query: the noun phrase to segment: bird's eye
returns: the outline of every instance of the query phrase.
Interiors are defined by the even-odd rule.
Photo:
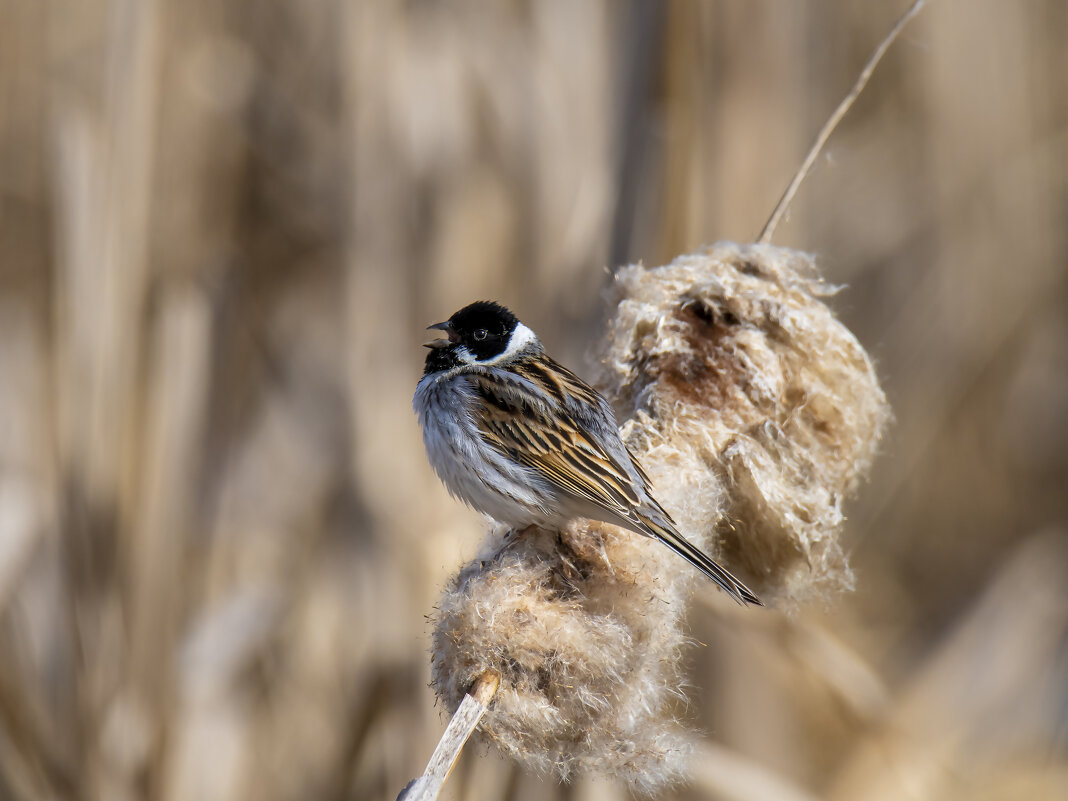
[[[477,341],[481,341],[485,340],[488,336],[488,329],[478,329],[473,332],[473,338]]]

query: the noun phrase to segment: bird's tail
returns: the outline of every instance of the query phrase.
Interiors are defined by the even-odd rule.
[[[742,582],[684,537],[669,523],[665,524],[636,511],[636,515],[644,531],[664,544],[699,570],[740,603],[763,606],[763,602]]]

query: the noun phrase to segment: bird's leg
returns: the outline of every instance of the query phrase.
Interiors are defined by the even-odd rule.
[[[599,554],[611,575],[615,575],[614,567],[609,558],[606,548],[604,535],[600,531],[596,541]]]
[[[500,544],[494,551],[488,561],[493,562],[499,561],[500,557],[522,537],[529,535],[533,531],[539,530],[537,524],[531,524],[521,529],[510,528],[503,536]]]

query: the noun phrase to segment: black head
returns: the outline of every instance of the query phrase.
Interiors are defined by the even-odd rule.
[[[520,329],[529,334],[512,312],[500,304],[490,301],[478,301],[467,306],[453,314],[447,322],[432,325],[428,328],[446,331],[448,340],[438,340],[428,345],[431,349],[426,362],[426,373],[450,369],[465,363],[476,363],[494,359],[507,351],[515,332]]]
[[[449,328],[463,346],[480,361],[499,355],[507,348],[511,335],[519,322],[513,313],[503,306],[491,301],[478,301],[467,306],[453,314],[448,323]]]

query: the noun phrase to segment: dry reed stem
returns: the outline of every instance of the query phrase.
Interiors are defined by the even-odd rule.
[[[0,727],[6,737],[25,762],[26,771],[25,775],[14,777],[32,786],[24,789],[35,796],[55,794],[64,797],[75,797],[78,787],[76,774],[56,743],[48,734],[40,712],[32,697],[27,697],[21,689],[23,683],[13,662],[4,659],[0,666]]]
[[[751,801],[756,798],[762,801],[817,801],[814,796],[760,764],[726,748],[709,742],[704,742],[699,746],[692,763],[692,774],[695,787],[708,797],[721,801]]]
[[[459,758],[463,747],[486,712],[500,685],[501,676],[491,669],[478,677],[471,689],[464,697],[443,734],[422,776],[411,784],[398,797],[398,801],[435,801]]]
[[[776,644],[780,659],[788,661],[791,670],[810,676],[815,683],[822,685],[835,700],[859,719],[866,721],[880,719],[891,702],[890,690],[872,665],[859,653],[845,642],[835,633],[812,621],[796,617],[756,616],[746,618],[744,624],[747,629]],[[725,609],[708,593],[697,597],[705,613],[717,615],[730,614],[732,618],[737,618],[737,610]]]
[[[0,618],[4,614],[10,602],[18,592],[20,580],[25,575],[28,564],[41,545],[44,525],[38,499],[30,486],[14,481],[0,485]]]
[[[922,8],[928,0],[916,0],[913,4],[900,18],[888,34],[877,47],[868,60],[850,91],[828,119],[816,137],[801,166],[782,196],[758,237],[756,241],[762,244],[769,244],[777,226],[801,184],[809,172],[817,157],[835,129],[847,113],[866,86],[879,62],[907,24]]]
[[[887,801],[904,797],[927,798],[971,797],[980,776],[1014,747],[1023,750],[1042,724],[1021,714],[1021,709],[1038,709],[1057,693],[1063,697],[1063,671],[1055,667],[1063,659],[1068,627],[1068,533],[1057,529],[1033,534],[1016,548],[974,603],[964,611],[951,630],[862,739],[858,740],[826,795],[834,801]]]

